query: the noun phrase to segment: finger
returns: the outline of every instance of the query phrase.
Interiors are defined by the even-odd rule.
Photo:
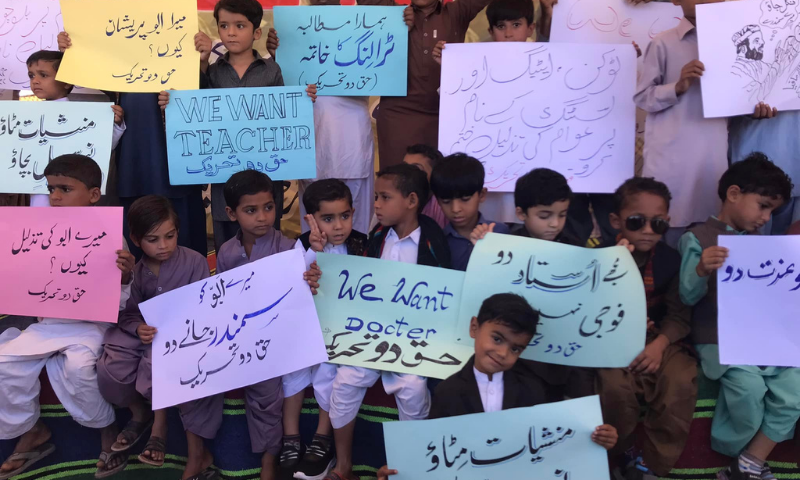
[[[634,369],[643,361],[644,357],[644,352],[642,352],[633,360],[629,366],[629,369],[633,370]]]
[[[327,243],[327,234],[325,232],[321,232],[320,236],[322,241],[325,243]]]

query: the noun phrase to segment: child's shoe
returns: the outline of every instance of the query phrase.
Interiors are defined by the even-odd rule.
[[[279,459],[278,480],[289,480],[293,479],[302,458],[305,453],[305,448],[299,435],[284,437]]]
[[[765,463],[761,475],[761,480],[776,480],[776,478],[772,472],[768,464]]]
[[[638,457],[626,467],[624,478],[626,480],[657,480],[658,478],[645,464],[642,457]]]
[[[740,470],[739,464],[739,460],[735,459],[731,465],[717,473],[717,480],[761,480],[763,472],[762,470],[762,474],[756,474],[749,472],[744,472]]]
[[[315,435],[302,460],[293,478],[305,480],[323,480],[336,463],[335,456],[333,450],[333,438],[329,436]]]

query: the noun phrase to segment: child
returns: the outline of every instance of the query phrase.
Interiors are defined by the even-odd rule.
[[[474,247],[468,237],[478,224],[486,225],[494,223],[483,216],[479,209],[485,198],[487,193],[484,183],[485,171],[482,163],[476,159],[463,154],[454,154],[445,158],[434,167],[430,177],[432,190],[448,222],[444,229],[451,255],[452,267],[457,270],[466,271],[470,256]],[[494,233],[509,233],[508,229],[503,223],[495,223]]]
[[[539,315],[524,298],[514,294],[507,293],[494,295],[484,300],[477,317],[472,317],[469,336],[475,340],[475,353],[462,370],[437,385],[429,418],[433,419],[527,407],[547,403],[547,386],[525,366],[518,359],[535,335]],[[607,449],[613,448],[617,441],[617,430],[611,425],[606,424],[597,427],[591,435],[593,441]],[[378,475],[397,474],[383,467]]]
[[[753,153],[745,160],[733,164],[720,179],[718,193],[723,205],[718,215],[692,227],[680,239],[681,265],[680,297],[685,304],[692,306],[692,336],[704,373],[710,380],[720,380],[720,393],[714,415],[711,432],[711,446],[716,451],[729,456],[738,456],[729,468],[717,475],[720,480],[749,480],[773,478],[765,461],[777,443],[792,438],[795,424],[800,416],[800,397],[796,391],[800,381],[800,368],[720,365],[717,330],[717,271],[725,263],[728,253],[726,248],[717,246],[717,236],[754,234],[769,220],[772,212],[791,197],[792,183],[786,174],[761,153]]]
[[[144,255],[135,267],[131,297],[116,326],[105,332],[104,351],[97,364],[100,392],[106,400],[115,405],[130,408],[133,416],[120,433],[111,449],[116,452],[125,452],[135,444],[152,424],[151,436],[138,459],[143,463],[160,467],[164,463],[166,439],[166,408],[153,412],[146,402],[151,400],[152,378],[151,374],[152,342],[157,331],[155,327],[148,326],[140,313],[139,304],[159,295],[208,277],[208,265],[204,256],[190,249],[176,245],[180,222],[168,198],[152,195],[137,199],[132,205],[128,217],[129,229],[133,243],[143,250]],[[194,448],[198,443],[196,437],[213,438],[221,424],[222,394],[182,404],[179,408],[186,432],[189,454],[184,476],[190,477],[206,470],[211,464],[210,452]]]
[[[413,165],[420,169],[426,174],[427,180],[430,184],[431,174],[435,166],[443,159],[443,155],[437,149],[425,145],[417,144],[407,148],[406,153],[403,159],[403,163]],[[431,218],[442,228],[447,224],[447,220],[434,195],[431,196],[421,213]]]
[[[96,364],[101,353],[104,333],[112,324],[108,323],[49,318],[44,318],[22,331],[10,328],[0,336],[0,439],[19,438],[13,454],[0,466],[0,478],[6,479],[20,474],[56,449],[50,442],[51,433],[39,417],[40,372],[46,366],[50,384],[66,410],[80,425],[100,431],[102,450],[97,466],[96,478],[105,478],[123,470],[127,464],[127,456],[110,450],[117,434],[114,411],[111,405],[103,399],[98,387]],[[83,155],[71,154],[54,158],[44,170],[50,192],[50,202],[53,207],[87,207],[99,202],[102,173],[95,161]],[[133,257],[122,245],[123,249],[117,251],[117,265],[122,273],[121,285],[120,310],[124,308],[130,294],[131,273],[134,263]]]
[[[281,477],[285,476],[304,479],[321,479],[327,474],[335,463],[330,415],[330,399],[337,368],[335,364],[324,363],[282,376],[285,397],[283,407],[283,446],[280,458]],[[308,214],[305,218],[311,229],[299,238],[304,248],[326,253],[362,256],[366,249],[367,236],[353,229],[354,215],[352,195],[347,185],[342,180],[326,179],[311,183],[305,191],[302,200]],[[306,449],[301,441],[299,423],[305,388],[312,384],[319,407],[319,419],[316,432],[310,446]]]
[[[227,214],[231,221],[237,222],[240,228],[234,237],[221,246],[217,258],[217,272],[221,273],[271,255],[293,249],[295,243],[285,237],[273,227],[276,217],[273,183],[266,174],[253,170],[246,170],[233,174],[225,184],[224,191]],[[247,421],[253,453],[262,453],[261,480],[273,480],[276,474],[277,456],[281,450],[282,428],[282,406],[284,397],[281,378],[274,378],[244,388]],[[312,278],[312,272],[305,272],[304,277],[312,288],[313,294],[318,285]]]
[[[434,221],[420,213],[428,197],[428,183],[422,170],[408,164],[398,164],[377,172],[375,211],[380,224],[374,228],[369,237],[366,256],[415,264],[450,268],[450,255],[444,234]],[[325,480],[350,480],[356,478],[352,469],[352,450],[356,416],[368,388],[381,379],[386,393],[396,395],[400,420],[417,420],[427,418],[430,405],[430,395],[425,378],[416,375],[385,372],[359,367],[339,366],[334,381],[330,404],[330,417],[333,428],[338,460],[335,469],[326,476]]]
[[[263,16],[263,8],[257,0],[219,0],[214,9],[214,17],[217,23],[220,38],[227,51],[225,55],[217,60],[213,65],[209,65],[212,43],[209,37],[203,32],[198,32],[195,36],[195,48],[200,52],[201,64],[200,88],[227,88],[284,86],[281,70],[273,58],[263,58],[253,48],[254,42],[261,38],[262,32],[260,27]],[[215,245],[218,252],[223,243],[235,237],[239,227],[228,215],[222,185],[211,184],[211,206]],[[283,182],[278,181],[272,183],[275,188],[273,195],[275,206],[274,227],[280,231],[280,220],[283,213]],[[159,95],[159,103],[163,110],[169,102],[169,93],[163,90]],[[308,85],[307,92],[312,101],[316,99],[316,85]]]
[[[56,75],[63,57],[63,52],[42,50],[31,55],[26,62],[32,91],[39,99],[47,101],[68,101],[67,97],[72,90],[73,86],[56,80]],[[111,105],[114,115],[114,124],[112,134],[112,150],[116,148],[125,130],[124,115],[123,109],[118,105]],[[31,196],[31,206],[49,206],[49,195],[36,194]],[[59,36],[59,46],[64,41],[62,35],[66,35],[63,31]]]
[[[614,453],[624,453],[623,478],[629,480],[667,476],[674,466],[684,448],[693,416],[697,391],[696,378],[697,372],[695,359],[681,342],[690,333],[690,310],[681,301],[679,295],[680,254],[660,240],[669,228],[669,205],[672,198],[666,185],[651,178],[631,178],[616,190],[614,212],[610,216],[610,223],[620,232],[620,237],[635,247],[632,253],[644,281],[647,304],[647,318],[639,320],[653,322],[655,327],[648,331],[647,344],[643,352],[627,368],[597,369],[597,383],[605,418],[618,429],[621,438]],[[643,451],[637,451],[634,445],[635,430],[640,417],[640,400],[644,400],[648,407],[643,426]]]

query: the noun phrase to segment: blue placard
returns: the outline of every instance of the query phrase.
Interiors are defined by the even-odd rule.
[[[316,177],[314,120],[312,102],[302,87],[251,88],[171,91],[166,113],[167,146],[170,181],[172,185],[223,183],[234,173],[247,169],[263,171],[274,180],[292,180]]]
[[[309,6],[289,7],[277,6],[273,8],[275,28],[280,39],[280,46],[276,53],[276,59],[281,67],[286,84],[303,86],[316,83],[319,95],[346,96],[405,96],[407,92],[408,48],[408,28],[403,19],[403,7],[360,6],[356,7],[328,6]]]

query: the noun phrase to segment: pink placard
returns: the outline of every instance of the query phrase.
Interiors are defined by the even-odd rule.
[[[53,208],[1,207],[0,212],[0,262],[0,311],[5,314],[84,320],[117,323],[119,309],[121,273],[116,264],[116,251],[122,248],[122,228],[123,210],[119,207],[65,207]]]

